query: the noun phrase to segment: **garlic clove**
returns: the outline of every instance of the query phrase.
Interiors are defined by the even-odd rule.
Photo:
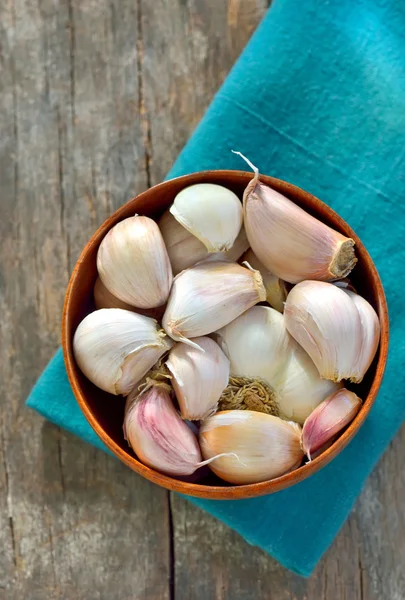
[[[99,275],[103,283],[112,294],[124,302],[141,309],[155,308],[165,304],[169,294],[172,282],[172,270],[162,236],[156,223],[151,218],[140,216],[134,216],[117,223],[107,234],[101,242],[97,256],[97,266]]]
[[[155,320],[136,313],[116,308],[98,310],[87,315],[79,325],[74,335],[73,344],[75,358],[79,367],[85,376],[94,384],[105,391],[116,395],[120,394],[127,395],[164,353],[169,351],[173,343],[159,327]]]
[[[263,282],[266,292],[266,300],[271,306],[281,313],[284,311],[284,304],[288,292],[284,281],[280,279],[269,271],[266,268],[258,259],[251,248],[243,255],[243,261],[248,263],[253,269],[257,270],[262,274]]]
[[[355,255],[353,239],[344,236],[310,215],[289,199],[260,181],[258,169],[243,156],[237,152],[254,170],[254,177],[245,190],[243,199],[244,213],[244,224],[249,242],[256,256],[270,272],[285,281],[295,283],[308,279],[328,281],[342,278],[349,274],[357,262]]]
[[[242,225],[243,217],[242,205],[238,197],[230,190],[220,185],[208,183],[201,183],[192,185],[180,191],[175,198],[173,204],[170,208],[170,212],[181,225],[201,241],[206,247],[209,252],[220,252],[228,250],[232,247],[238,235]]]
[[[189,339],[209,334],[226,325],[256,303],[265,299],[265,292],[260,273],[241,266],[235,263],[212,260],[207,260],[181,273],[174,279],[172,288],[162,323],[165,330],[174,340],[183,342],[195,347],[195,343]]]
[[[302,446],[305,453],[310,459],[333,438],[339,432],[349,423],[351,422],[359,411],[362,403],[360,398],[354,393],[344,388],[337,391],[331,395],[320,404],[316,408],[308,417],[304,424],[302,432]]]
[[[180,417],[175,409],[171,400],[169,391],[165,387],[153,386],[131,402],[124,419],[124,432],[125,438],[136,454],[140,461],[146,465],[163,473],[174,476],[190,475],[199,467],[202,460],[199,446],[195,435],[187,425]]]
[[[108,290],[99,277],[98,277],[95,284],[94,289],[94,298],[96,309],[109,308],[119,308],[131,311],[136,309],[132,306],[124,302],[115,296]]]
[[[346,277],[346,278],[336,281],[333,282],[333,286],[334,285],[340,288],[346,289],[353,292],[357,293],[357,292],[350,278]]]
[[[362,377],[357,368],[359,357],[362,352],[362,343],[363,337],[362,324],[358,310],[348,293],[344,290],[329,283],[314,281],[306,281],[298,284],[290,291],[285,306],[285,323],[289,332],[309,355],[315,364],[321,377],[338,382],[345,378],[356,382],[360,381]]]
[[[266,403],[265,411],[302,424],[313,409],[329,395],[339,388],[339,384],[321,378],[313,362],[307,354],[287,332],[283,315],[271,308],[263,306],[255,306],[216,333],[214,337],[230,360],[233,387],[234,407],[239,408],[236,399],[240,399],[243,395],[241,388],[245,386],[250,397],[248,405],[254,406],[252,392],[257,394],[257,404]],[[232,405],[229,399],[231,391],[228,387],[225,392],[228,408]],[[266,389],[261,390],[264,383]],[[238,382],[240,386],[237,390]]]
[[[285,474],[301,464],[303,457],[303,452],[300,445],[301,428],[295,423],[288,422],[267,414],[246,410],[231,410],[217,413],[203,422],[200,431],[199,438],[203,459],[209,459],[218,456],[210,465],[210,469],[220,478],[232,484],[248,484],[262,482]]]
[[[361,344],[361,348],[355,369],[356,374],[355,379],[357,383],[361,381],[368,370],[376,354],[380,338],[380,323],[377,314],[372,306],[361,296],[348,289],[344,289],[355,305],[358,311],[360,318],[362,327]]]
[[[158,223],[160,229],[165,243],[172,267],[173,273],[175,275],[188,268],[205,259],[210,255],[222,260],[237,261],[248,248],[249,245],[244,228],[242,227],[232,247],[227,251],[210,254],[204,244],[196,237],[181,225],[168,210],[163,214]]]
[[[181,343],[176,344],[170,352],[166,364],[172,376],[171,382],[178,401],[182,418],[190,420],[201,420],[214,413],[216,409],[222,392],[228,384],[229,378],[229,361],[218,345],[211,339],[207,337],[196,337],[193,341],[205,352]]]

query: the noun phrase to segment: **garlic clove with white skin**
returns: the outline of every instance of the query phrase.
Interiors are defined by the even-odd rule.
[[[245,384],[244,379],[251,379],[253,384],[257,381],[265,383],[268,387],[269,400],[277,409],[278,415],[301,424],[321,401],[339,388],[339,384],[321,378],[312,360],[288,333],[285,324],[283,315],[271,308],[263,306],[255,306],[226,326],[215,333],[214,337],[230,361],[230,371],[235,379],[241,378],[241,384]]]
[[[229,189],[220,185],[209,183],[202,183],[189,186],[179,192],[175,198],[173,204],[170,208],[170,212],[181,225],[201,241],[206,247],[209,252],[220,252],[228,250],[232,247],[241,229],[243,218],[242,204],[238,197]]]
[[[210,464],[210,468],[218,477],[232,484],[248,484],[257,483],[281,476],[299,466],[303,458],[303,452],[300,445],[301,428],[295,423],[288,422],[267,414],[246,410],[232,410],[217,413],[203,422],[199,434],[199,440],[203,458],[208,459],[223,454]]]
[[[94,286],[94,298],[96,309],[111,308],[119,308],[131,311],[135,310],[135,308],[129,304],[124,302],[115,296],[108,290],[99,277],[98,277]]]
[[[228,384],[229,378],[229,361],[218,345],[211,339],[207,337],[196,337],[193,341],[205,352],[182,343],[176,344],[170,351],[166,365],[172,376],[171,382],[179,405],[182,418],[190,420],[202,420],[215,412],[222,392]]]
[[[318,281],[306,281],[298,284],[291,290],[287,298],[284,315],[286,326],[289,332],[311,357],[322,377],[338,382],[345,378],[357,383],[361,381],[368,366],[370,357],[375,352],[377,340],[369,339],[363,344],[363,326],[359,311],[349,292],[332,284]],[[376,334],[375,330],[371,336]]]
[[[352,421],[361,408],[362,403],[360,398],[354,393],[344,388],[342,388],[330,396],[317,406],[315,410],[309,415],[304,424],[302,432],[302,448],[310,460],[313,455],[328,444],[334,437],[338,433],[348,424]]]
[[[254,177],[246,188],[243,199],[244,213],[244,224],[249,242],[256,256],[270,272],[287,282],[294,283],[309,279],[328,281],[342,278],[349,274],[357,262],[354,249],[354,240],[339,233],[312,216],[289,199],[260,181],[258,169],[240,153],[236,152],[254,169]]]
[[[361,381],[368,370],[376,354],[380,338],[380,323],[377,314],[372,306],[361,296],[348,289],[344,289],[355,305],[358,311],[360,318],[362,327],[361,344],[361,350],[358,356],[357,364],[355,369],[357,374],[356,377],[356,382]]]
[[[261,263],[251,248],[244,254],[244,255],[242,260],[250,265],[253,269],[257,270],[261,273],[266,293],[266,300],[271,306],[281,313],[284,311],[284,303],[288,294],[285,282],[274,275]]]
[[[265,300],[265,291],[260,273],[237,264],[214,260],[206,260],[181,273],[174,279],[172,288],[162,323],[165,330],[174,340],[183,342],[195,347],[199,346],[189,338],[207,335],[226,325],[252,306],[260,301]]]
[[[167,209],[158,222],[167,250],[172,267],[173,273],[175,275],[188,268],[205,259],[209,256],[214,256],[220,260],[237,261],[248,248],[249,245],[244,228],[242,227],[232,247],[227,251],[210,254],[204,244],[196,237],[181,225]]]
[[[116,395],[120,394],[127,395],[149,370],[173,345],[172,341],[159,326],[155,320],[136,313],[117,308],[96,310],[85,317],[76,330],[73,341],[73,346],[75,358],[80,369],[89,380],[102,390]]]
[[[97,269],[102,282],[113,295],[132,306],[144,309],[155,308],[164,305],[169,295],[172,282],[172,270],[163,239],[158,226],[152,219],[142,216],[134,216],[117,223],[107,234],[101,242],[97,256]]]

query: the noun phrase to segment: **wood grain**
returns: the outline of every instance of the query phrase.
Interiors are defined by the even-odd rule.
[[[10,0],[0,4],[0,192],[0,386],[0,600],[100,600],[164,599],[350,600],[403,600],[405,596],[405,527],[403,509],[405,493],[404,457],[405,430],[398,436],[370,480],[349,520],[310,581],[293,576],[262,552],[245,544],[237,535],[176,495],[170,512],[166,493],[136,476],[122,465],[51,425],[23,407],[27,393],[59,343],[60,316],[67,278],[80,250],[95,228],[121,203],[163,177],[264,12],[267,2],[256,0],[110,0]]]

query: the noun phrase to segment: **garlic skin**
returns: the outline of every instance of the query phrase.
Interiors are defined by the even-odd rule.
[[[215,333],[214,337],[230,361],[230,371],[233,376],[256,378],[263,381],[273,390],[280,415],[285,418],[301,424],[321,401],[341,386],[331,381],[321,379],[315,365],[307,354],[287,332],[283,315],[271,308],[263,306],[255,306],[226,326]]]
[[[193,340],[204,352],[200,350],[181,343],[176,344],[170,352],[166,364],[172,376],[171,382],[178,401],[182,418],[190,420],[202,420],[215,412],[222,392],[228,384],[229,378],[229,361],[218,345],[211,339],[207,337],[198,337]]]
[[[209,334],[226,325],[252,306],[260,301],[265,300],[265,291],[260,273],[241,266],[237,264],[214,260],[207,260],[181,273],[174,279],[172,288],[162,323],[165,330],[172,339],[197,347],[199,346],[189,339]]]
[[[132,312],[117,308],[96,310],[85,317],[76,330],[73,341],[73,346],[75,358],[80,369],[91,382],[101,389],[115,395],[121,394],[127,395],[157,361],[165,353],[172,347],[173,343],[159,327],[155,320]]]
[[[361,408],[362,402],[360,398],[353,392],[343,388],[330,396],[320,404],[316,408],[305,421],[302,432],[302,448],[310,460],[313,455],[331,441],[336,434],[352,421]]]
[[[210,468],[218,477],[232,484],[250,484],[265,481],[285,474],[301,464],[303,457],[303,452],[300,445],[301,428],[295,423],[288,422],[267,414],[246,410],[232,410],[217,413],[203,422],[199,434],[199,440],[203,458],[208,459],[224,453],[210,464]]]
[[[363,338],[363,328],[358,309],[347,291],[332,284],[318,281],[307,281],[297,284],[290,292],[286,300],[284,313],[286,327],[289,332],[311,357],[317,368],[321,377],[338,382],[344,379],[349,379],[354,382],[359,382],[363,377],[364,373],[359,371],[359,365],[366,361],[362,358],[367,349],[362,350]]]
[[[380,339],[381,328],[378,316],[373,307],[361,296],[348,289],[344,289],[345,293],[349,296],[357,308],[360,318],[362,327],[361,346],[361,350],[358,356],[357,364],[355,368],[357,375],[357,382],[361,381],[368,370],[376,354]]]
[[[269,271],[266,268],[259,260],[251,248],[244,254],[244,255],[242,260],[250,265],[253,269],[257,270],[261,273],[266,293],[266,300],[272,307],[281,313],[284,311],[284,304],[288,292],[284,281],[280,279]]]
[[[175,476],[190,475],[201,465],[201,452],[195,435],[187,425],[180,417],[175,409],[171,400],[169,391],[165,387],[153,386],[132,401],[126,413],[124,420],[124,436],[142,463],[165,474]]]
[[[240,153],[235,153],[240,155],[254,170],[255,176],[245,189],[243,200],[245,229],[251,246],[258,258],[269,271],[284,281],[295,283],[308,279],[327,281],[343,278],[350,273],[357,261],[355,255],[353,239],[344,236],[313,217],[289,199],[260,181],[258,169]]]
[[[232,247],[227,251],[215,253],[209,253],[205,245],[196,237],[181,225],[167,209],[158,222],[167,250],[172,267],[173,275],[177,275],[182,271],[205,259],[209,256],[214,256],[220,260],[228,260],[232,262],[237,261],[248,248],[249,244],[244,228],[242,227]]]
[[[181,225],[201,241],[209,252],[220,252],[229,250],[233,245],[238,235],[242,225],[243,217],[242,205],[238,197],[230,190],[220,185],[208,183],[202,183],[189,186],[179,192],[175,198],[173,204],[170,208],[170,212]]]
[[[172,282],[172,270],[163,239],[157,224],[151,218],[140,216],[134,216],[117,223],[107,234],[101,242],[97,256],[97,267],[99,275],[103,283],[112,294],[124,302],[132,306],[144,309],[155,308],[164,305],[169,295]]]
[[[119,308],[131,311],[135,310],[134,307],[124,302],[115,296],[108,290],[99,277],[98,277],[94,286],[94,298],[96,309],[109,308]]]

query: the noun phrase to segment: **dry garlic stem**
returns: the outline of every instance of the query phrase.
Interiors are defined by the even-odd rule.
[[[80,369],[89,380],[103,390],[116,395],[120,394],[127,395],[164,353],[170,349],[173,343],[159,327],[155,320],[126,310],[112,308],[97,310],[85,317],[76,330],[73,341],[74,355]]]
[[[110,230],[100,244],[97,257],[97,266],[99,275],[103,283],[112,294],[124,302],[139,308],[146,309],[162,306],[167,300],[172,282],[172,270],[162,236],[156,223],[151,218],[140,216],[134,216],[121,221]]]
[[[181,273],[174,279],[172,288],[162,323],[167,333],[174,339],[198,347],[190,338],[206,335],[215,331],[233,320],[256,303],[265,299],[265,292],[260,273],[241,266],[237,264],[213,260],[207,260]]]
[[[285,326],[283,315],[271,308],[256,305],[216,333],[215,338],[230,360],[230,370],[235,383],[242,382],[244,378],[257,383],[263,382],[268,386],[270,402],[276,406],[283,417],[302,423],[316,406],[340,386],[332,382],[321,379],[315,366],[309,357],[288,333]]]
[[[300,444],[300,438],[301,428],[295,423],[288,422],[267,414],[246,410],[232,410],[217,413],[203,422],[200,430],[199,439],[203,458],[207,459],[223,454],[209,465],[211,470],[220,478],[230,483],[237,484],[248,484],[262,482],[282,475],[299,466],[302,462],[303,454]]]
[[[244,224],[249,242],[256,256],[270,272],[285,281],[295,283],[308,279],[327,281],[342,278],[350,273],[357,261],[355,255],[353,239],[344,236],[310,215],[289,199],[260,181],[258,169],[243,156],[237,152],[252,168],[255,174],[244,193]]]
[[[338,382],[345,378],[355,382],[360,382],[374,357],[379,341],[380,329],[377,316],[373,308],[362,298],[354,293],[324,282],[306,281],[295,286],[288,295],[285,307],[285,323],[289,332],[311,357],[322,377]]]
[[[230,250],[234,244],[242,226],[243,214],[241,202],[237,196],[229,189],[219,185],[208,183],[202,183],[189,186],[178,193],[170,209],[171,213],[180,224],[202,242],[209,252],[220,252]]]
[[[166,364],[168,369],[172,376],[172,383],[179,405],[182,418],[190,420],[201,420],[214,413],[216,409],[222,392],[229,382],[229,361],[218,345],[211,339],[207,337],[198,337],[193,340],[204,352],[200,350],[181,343],[176,344],[170,352]]]
[[[242,260],[248,263],[252,268],[257,270],[261,273],[266,293],[266,300],[271,306],[281,313],[284,311],[284,305],[287,295],[287,290],[285,282],[269,272],[259,260],[251,248],[244,254],[244,255]]]
[[[349,423],[351,422],[359,411],[362,403],[360,399],[355,393],[343,388],[330,396],[325,400],[309,415],[304,424],[302,432],[302,447],[309,459],[318,451],[324,447],[330,440]]]
[[[168,210],[162,216],[158,223],[160,229],[165,243],[172,267],[173,273],[175,275],[188,268],[205,259],[209,256],[214,256],[221,260],[237,261],[248,248],[249,245],[244,228],[242,227],[232,247],[227,251],[210,254],[204,244],[196,237],[181,225]]]

